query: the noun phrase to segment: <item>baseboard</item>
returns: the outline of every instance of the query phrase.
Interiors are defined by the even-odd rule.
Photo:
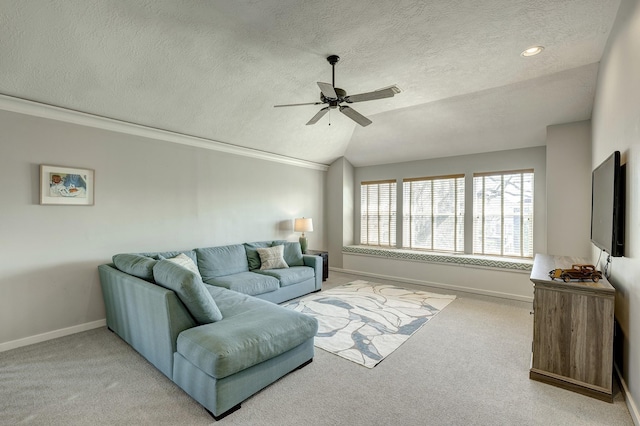
[[[617,365],[614,362],[614,368],[623,392],[626,404],[631,416],[633,421],[636,426],[640,426],[640,411],[638,410],[638,406],[635,402],[623,377]]]
[[[499,292],[481,289],[434,282],[413,279],[372,273],[368,272],[343,269],[342,268],[330,267],[329,269],[333,271],[369,277],[378,279],[382,279],[432,287],[447,289],[464,292],[500,298],[520,301],[525,302],[532,302],[534,298],[515,294]]]
[[[99,320],[74,326],[56,330],[20,339],[2,343],[0,343],[0,352],[2,352],[37,343],[89,330],[101,327],[106,326],[106,319]]]

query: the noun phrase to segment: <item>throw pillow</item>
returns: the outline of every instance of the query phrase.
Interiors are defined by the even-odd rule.
[[[289,267],[285,261],[283,257],[284,250],[284,246],[280,245],[274,247],[264,248],[257,248],[260,257],[261,263],[260,270],[276,269]]]
[[[195,263],[191,258],[184,254],[180,254],[176,256],[167,260],[183,267],[189,270],[197,275],[201,279],[202,279],[201,275]],[[161,255],[159,259],[164,259]]]
[[[117,269],[123,272],[148,281],[153,282],[153,268],[158,261],[149,257],[137,254],[128,254],[124,253],[114,255],[112,259]]]
[[[245,248],[247,257],[249,270],[253,270],[260,269],[261,263],[260,257],[257,251],[257,248],[267,248],[271,246],[271,242],[255,242],[251,243],[244,243]]]
[[[157,262],[153,269],[153,273],[156,283],[168,289],[173,290],[197,322],[201,324],[206,324],[222,320],[222,315],[213,298],[207,290],[200,277],[190,270],[171,261],[165,259]]]

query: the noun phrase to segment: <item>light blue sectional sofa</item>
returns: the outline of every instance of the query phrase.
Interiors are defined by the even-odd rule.
[[[314,354],[313,340],[318,328],[316,319],[272,303],[285,301],[320,289],[322,280],[322,258],[318,256],[302,256],[298,243],[271,241],[204,248],[179,252],[120,254],[113,257],[114,263],[98,266],[106,310],[107,326],[203,406],[217,419],[238,409],[241,402],[286,374],[311,362]],[[258,250],[282,245],[271,250],[281,251],[288,267],[263,270]]]

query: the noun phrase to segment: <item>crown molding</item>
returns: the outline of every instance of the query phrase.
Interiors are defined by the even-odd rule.
[[[325,171],[329,169],[328,165],[294,158],[199,137],[192,136],[127,122],[91,114],[28,100],[0,94],[0,109],[13,112],[49,119],[101,129],[138,136],[227,153],[274,162],[316,170]]]

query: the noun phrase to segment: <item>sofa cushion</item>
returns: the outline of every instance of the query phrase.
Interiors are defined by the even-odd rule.
[[[153,268],[158,261],[150,257],[138,254],[130,254],[124,253],[114,255],[112,259],[115,265],[120,271],[151,282],[154,282],[153,272]]]
[[[244,245],[245,247],[249,270],[255,270],[260,268],[261,264],[260,257],[257,251],[257,248],[264,248],[271,247],[271,241],[264,241],[266,242],[261,242],[245,243]]]
[[[166,259],[167,260],[185,268],[196,274],[201,280],[202,278],[198,269],[195,262],[191,258],[187,256],[183,253],[182,253],[174,257]],[[163,257],[160,258],[163,259]]]
[[[296,347],[315,336],[318,327],[316,319],[301,313],[261,300],[252,301],[253,308],[215,323],[196,327],[183,331],[177,338],[177,352],[201,370],[217,379],[226,377],[286,352]],[[230,299],[248,297],[237,293]],[[224,303],[221,299],[220,304],[224,311]]]
[[[197,266],[197,258],[195,250],[186,250],[184,251],[174,251],[158,252],[138,253],[138,254],[156,259],[157,260],[172,258],[176,257],[180,254],[184,254],[193,260]]]
[[[260,307],[265,301],[261,299],[245,294],[230,290],[226,288],[205,283],[204,286],[212,296],[216,302],[222,314],[225,319],[229,317],[241,314],[246,311]]]
[[[262,275],[252,272],[242,272],[237,274],[214,278],[211,278],[204,281],[207,284],[221,287],[241,293],[249,295],[256,295],[277,290],[280,286],[278,279],[271,276]]]
[[[255,272],[273,277],[278,279],[281,287],[283,287],[299,283],[311,278],[314,278],[314,269],[306,266],[297,266],[286,269],[262,270]]]
[[[175,263],[168,260],[161,260],[156,263],[153,269],[154,278],[157,284],[175,292],[197,322],[204,324],[222,320],[222,315],[209,291],[206,289],[200,277],[193,272]]]
[[[284,252],[283,256],[286,263],[290,266],[304,266],[303,256],[299,242],[286,242],[274,241],[273,245],[284,245]]]
[[[206,281],[210,279],[249,271],[247,258],[245,248],[243,244],[231,245],[206,248],[200,248],[196,249],[197,260],[197,264],[204,281]]]
[[[283,257],[284,246],[279,245],[274,247],[264,248],[258,248],[257,251],[260,256],[261,262],[260,270],[265,270],[283,268],[289,268]]]

